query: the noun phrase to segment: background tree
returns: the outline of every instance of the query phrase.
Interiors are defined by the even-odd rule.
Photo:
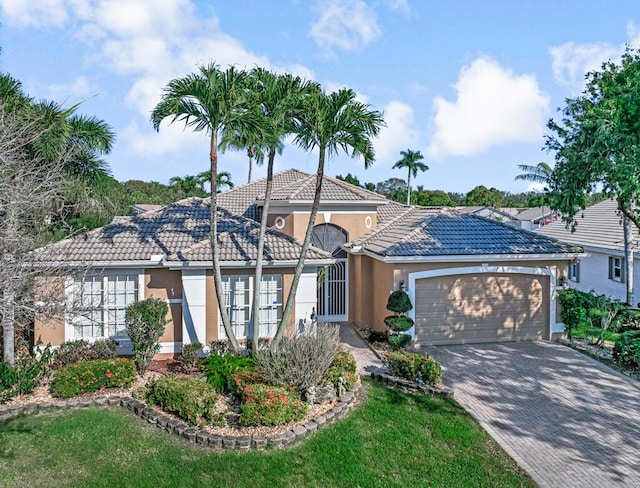
[[[586,77],[586,87],[578,97],[567,99],[560,121],[550,120],[548,124],[551,134],[547,137],[546,148],[555,153],[556,164],[554,169],[552,186],[553,204],[568,225],[575,227],[575,215],[589,203],[589,196],[599,187],[607,198],[616,198],[620,213],[640,230],[640,89],[640,56],[637,50],[627,49],[619,63],[608,61],[602,65],[601,70],[588,73]],[[627,252],[627,302],[632,303],[632,256]],[[625,233],[630,231],[625,225]]]
[[[359,187],[363,187],[356,175],[351,175],[351,173],[347,173],[347,175],[343,177],[342,175],[336,175],[336,179],[340,180]]]
[[[402,200],[397,200],[392,197],[397,197],[399,194],[406,198],[406,187],[407,183],[405,180],[393,177],[383,181],[376,184],[375,191],[388,198],[392,200],[402,202]]]
[[[515,181],[523,181],[542,184],[544,185],[544,191],[549,191],[552,184],[553,168],[543,161],[534,166],[526,165],[518,165],[518,168],[523,172],[514,178]]]
[[[381,112],[371,110],[368,105],[357,101],[355,91],[347,89],[327,94],[319,90],[303,100],[301,120],[297,128],[295,142],[305,151],[318,150],[318,164],[316,178],[315,193],[305,236],[289,294],[278,329],[274,338],[276,344],[282,338],[295,301],[295,296],[314,228],[320,199],[326,158],[336,156],[340,150],[349,151],[352,158],[362,157],[366,169],[372,164],[375,156],[372,139],[377,136],[384,122]]]
[[[402,159],[396,162],[392,168],[395,169],[399,169],[406,168],[408,172],[407,187],[406,185],[407,195],[406,204],[410,206],[411,194],[411,177],[416,178],[418,171],[427,171],[430,167],[421,162],[424,158],[420,151],[413,151],[409,149],[408,150],[400,152]]]
[[[503,205],[504,195],[501,191],[493,187],[489,189],[482,185],[477,186],[467,193],[465,200],[465,205],[470,206],[478,206],[499,207]]]
[[[197,72],[171,81],[165,88],[161,100],[152,111],[151,120],[153,127],[158,130],[163,119],[169,118],[170,122],[183,121],[186,127],[191,127],[196,131],[204,131],[210,135],[210,158],[211,189],[216,188],[217,182],[215,178],[218,173],[218,143],[229,130],[241,132],[255,130],[257,122],[255,110],[247,104],[247,74],[232,67],[224,71],[220,70],[214,63],[206,66],[200,66]],[[217,243],[217,200],[215,191],[211,191],[211,221],[210,242],[212,255],[215,289],[223,326],[232,348],[238,352],[239,347],[232,329],[224,297],[219,258],[219,247]]]
[[[439,190],[423,190],[421,186],[419,186],[412,194],[412,203],[417,205],[426,206],[454,206],[454,203],[449,195],[443,191]]]

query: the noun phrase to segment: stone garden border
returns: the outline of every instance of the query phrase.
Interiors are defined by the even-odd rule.
[[[0,422],[21,415],[32,415],[74,409],[101,407],[120,406],[126,408],[142,419],[169,433],[183,438],[192,443],[218,450],[228,450],[237,449],[243,451],[254,449],[260,450],[270,446],[276,448],[282,448],[307,435],[313,433],[327,425],[346,416],[356,405],[365,393],[359,381],[353,389],[345,392],[331,409],[301,425],[280,433],[264,435],[229,435],[213,434],[201,429],[190,427],[188,423],[150,407],[145,403],[128,396],[106,396],[89,399],[71,399],[52,402],[34,403],[23,405],[0,405]]]
[[[419,392],[425,394],[436,394],[445,395],[450,397],[454,397],[454,392],[452,389],[445,386],[436,386],[425,384],[419,384],[415,382],[383,373],[371,372],[371,379],[382,382],[392,387],[408,392]]]

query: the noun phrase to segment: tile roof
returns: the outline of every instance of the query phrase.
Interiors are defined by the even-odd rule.
[[[460,213],[450,209],[411,207],[394,219],[389,220],[367,235],[355,242],[354,245],[361,245],[369,251],[384,257],[451,256],[460,255],[549,254],[581,252],[574,246],[560,243],[553,239],[487,219],[479,216]]]
[[[401,213],[405,211],[409,208],[405,205],[398,203],[394,201],[388,201],[388,203],[377,207],[377,217],[378,225],[396,217]]]
[[[566,228],[565,222],[559,221],[550,223],[535,230],[537,233],[557,239],[564,242],[580,245],[624,251],[624,239],[622,223],[622,218],[618,211],[616,199],[608,199],[588,207],[575,215],[575,233]],[[638,229],[631,225],[635,250],[639,249],[638,243],[639,237]]]
[[[194,197],[180,201],[157,210],[126,218],[102,227],[47,246],[47,255],[63,256],[68,261],[96,262],[125,261],[145,261],[156,255],[165,255],[170,260],[185,260],[187,255],[193,261],[210,261],[210,255],[203,251],[209,250],[210,208],[208,200]],[[232,214],[220,208],[218,226],[221,261],[246,262],[255,259],[259,226],[257,222]],[[282,261],[296,259],[302,246],[294,238],[267,228],[264,256],[267,260]],[[308,259],[330,259],[330,255],[313,247],[308,254]]]
[[[329,176],[324,176],[321,194],[321,200],[328,201],[376,201],[385,202],[386,198],[382,195],[345,182]],[[307,175],[306,177],[294,182],[294,184],[274,186],[271,197],[272,201],[313,201],[315,194],[316,175]],[[264,199],[264,194],[260,197]]]
[[[547,205],[542,207],[534,207],[525,209],[521,212],[515,215],[514,218],[521,221],[531,221],[539,219],[549,215],[553,212]]]

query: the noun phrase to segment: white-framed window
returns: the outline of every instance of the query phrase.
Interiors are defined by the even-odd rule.
[[[568,274],[568,279],[571,281],[575,282],[579,282],[579,270],[579,263],[572,263],[569,265]]]
[[[222,280],[224,297],[233,330],[237,338],[245,338],[250,335],[249,324],[250,326],[251,309],[253,298],[254,276],[246,275],[223,275]],[[260,291],[260,309],[258,319],[259,329],[259,337],[274,337],[277,327],[282,316],[283,295],[282,282],[282,275],[276,274],[266,274],[262,276]],[[226,337],[226,335],[220,318],[219,337]]]
[[[609,279],[619,282],[624,282],[624,276],[623,259],[620,257],[609,257]]]
[[[125,327],[125,310],[128,305],[138,300],[139,286],[139,275],[135,273],[121,273],[116,274],[90,275],[73,280],[71,302],[73,309],[69,320],[73,330],[71,339],[89,339],[106,338],[124,335]]]

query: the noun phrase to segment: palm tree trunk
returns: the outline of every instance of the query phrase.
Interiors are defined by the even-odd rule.
[[[411,188],[410,184],[411,174],[411,169],[410,167],[408,171],[407,190],[407,206],[411,205],[410,204],[410,194]]]
[[[223,326],[232,348],[235,352],[239,351],[238,343],[232,329],[231,324],[227,310],[226,302],[224,298],[219,258],[219,251],[217,243],[217,225],[218,221],[217,214],[217,136],[216,132],[212,132],[211,139],[210,155],[211,173],[210,181],[211,187],[210,212],[211,225],[210,228],[210,241],[212,256],[214,279],[215,290]]]
[[[276,151],[275,148],[271,148],[269,154],[264,205],[263,205],[257,251],[254,287],[253,302],[251,314],[251,321],[253,333],[252,335],[253,341],[253,351],[257,351],[259,339],[259,328],[260,322],[259,318],[260,308],[260,292],[263,268],[263,257],[265,236],[269,211],[273,177],[273,168]]]
[[[247,149],[247,153],[249,161],[248,179],[247,182],[248,184],[251,183],[252,175],[253,155],[254,155],[252,146]]]
[[[319,162],[317,172],[315,194],[311,209],[308,225],[297,265],[295,271],[291,287],[279,326],[274,339],[274,344],[276,344],[283,338],[287,323],[295,302],[295,297],[302,272],[304,267],[306,255],[310,245],[320,200],[324,171],[326,147],[319,146]]]

